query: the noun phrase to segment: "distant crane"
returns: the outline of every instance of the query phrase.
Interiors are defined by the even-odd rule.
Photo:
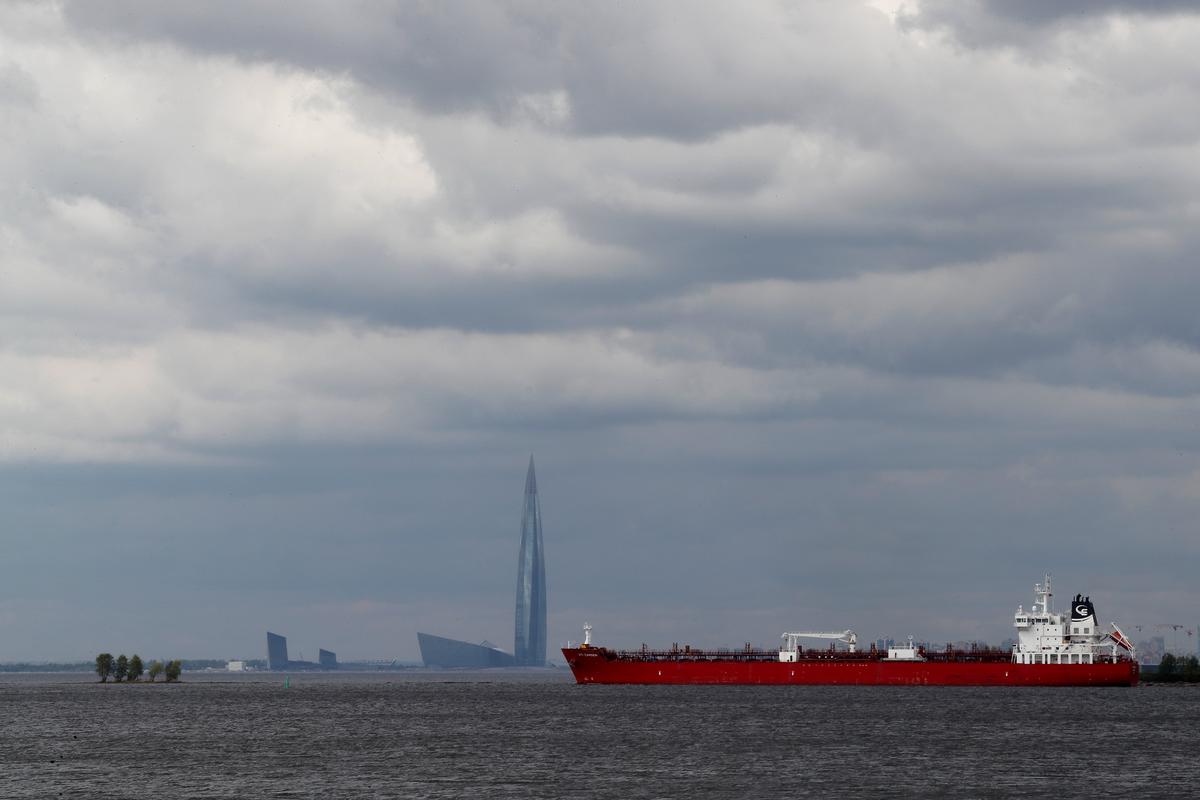
[[[1154,625],[1154,629],[1164,631],[1169,629],[1173,631],[1172,653],[1179,655],[1178,644],[1178,634],[1180,630],[1184,630],[1189,637],[1193,635],[1194,631],[1182,625],[1178,624],[1163,623]]]

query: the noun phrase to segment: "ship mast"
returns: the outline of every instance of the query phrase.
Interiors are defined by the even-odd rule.
[[[1051,584],[1051,575],[1048,573],[1044,575],[1044,583],[1035,584],[1035,594],[1042,614],[1049,615],[1051,612],[1051,603],[1050,598],[1052,597]]]

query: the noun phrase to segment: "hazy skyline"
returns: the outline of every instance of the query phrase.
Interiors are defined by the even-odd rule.
[[[855,628],[861,638],[1000,639],[1046,569],[1061,597],[1089,593],[1103,622],[1200,624],[1195,574],[1200,552],[1200,271],[1197,261],[1200,113],[1199,17],[1184,2],[656,3],[162,3],[115,0],[0,5],[0,527],[0,661],[87,659],[100,650],[189,657],[257,657],[267,629],[286,632],[294,649],[417,660],[417,629],[471,641],[511,642],[524,467],[536,455],[544,529],[551,655],[588,620],[600,644],[770,645],[784,628]]]

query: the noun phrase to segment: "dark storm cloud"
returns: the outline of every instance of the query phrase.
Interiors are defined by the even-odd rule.
[[[1014,252],[1044,251],[1064,235],[1088,233],[1112,209],[1174,202],[1161,180],[1172,159],[1164,154],[1145,177],[1091,161],[1019,151],[956,154],[957,134],[930,124],[909,66],[887,81],[879,57],[857,64],[854,78],[831,71],[839,49],[819,36],[856,20],[875,38],[885,20],[866,8],[772,13],[766,5],[735,16],[752,29],[771,32],[801,64],[755,57],[732,37],[702,38],[715,27],[704,15],[637,18],[599,6],[550,11],[522,5],[371,6],[352,14],[339,5],[311,5],[280,21],[274,8],[253,5],[226,14],[219,5],[191,8],[125,3],[101,11],[94,3],[67,6],[71,20],[122,36],[167,39],[204,51],[351,74],[374,86],[399,93],[434,111],[484,109],[499,121],[465,136],[449,124],[417,125],[452,212],[508,217],[553,206],[570,232],[592,242],[621,247],[655,266],[608,277],[538,274],[516,282],[475,275],[445,281],[437,255],[401,254],[414,269],[407,275],[389,268],[396,255],[372,240],[341,237],[304,246],[288,271],[249,276],[253,294],[400,324],[505,327],[509,308],[531,307],[530,325],[556,324],[542,317],[588,315],[588,306],[619,309],[632,295],[648,299],[706,283],[784,277],[802,280],[983,261]],[[568,171],[555,168],[574,157],[567,140],[507,129],[524,96],[562,92],[569,108],[567,132],[618,131],[687,137],[779,121],[828,136],[828,120],[804,115],[828,102],[836,109],[839,152],[817,153],[809,173],[779,174],[793,143],[787,132],[741,143],[736,138],[671,149],[613,140],[580,144],[585,160]],[[721,61],[735,90],[700,77],[688,58],[672,58],[666,34],[706,46],[704,58]],[[659,122],[645,116],[643,89],[657,81],[674,85],[684,114],[659,97],[646,107],[663,114]],[[345,257],[363,265],[360,281],[325,286],[330,264]],[[862,158],[879,161],[875,173],[837,192],[847,166]],[[795,86],[805,83],[804,50],[816,52],[818,101]],[[622,198],[581,190],[615,180],[628,182]],[[471,152],[470,138],[482,135],[508,150]],[[546,303],[522,303],[522,285],[546,290]],[[630,75],[606,73],[629,62],[654,64]],[[536,165],[548,142],[562,157]],[[775,157],[755,159],[744,152],[761,144]],[[811,197],[795,196],[796,188],[824,183]],[[942,89],[948,104],[960,100],[952,84]],[[882,113],[889,134],[883,140],[875,130]],[[951,152],[935,157],[936,148],[951,140]],[[1000,129],[1013,123],[995,112]],[[897,46],[881,36],[885,53]],[[707,172],[724,178],[696,181]]]
[[[1036,42],[1046,35],[1062,32],[1117,16],[1133,18],[1178,15],[1195,15],[1197,11],[1195,4],[1186,0],[1067,0],[1063,2],[1039,2],[1035,0],[922,0],[914,13],[902,11],[900,17],[902,24],[920,28],[948,28],[962,42],[971,46],[982,46]]]
[[[506,122],[525,112],[553,119],[559,99],[570,103],[569,128],[583,134],[653,135],[694,139],[738,127],[779,121],[835,128],[844,136],[885,137],[894,111],[890,93],[870,84],[855,88],[831,79],[842,69],[877,72],[887,71],[886,53],[867,48],[853,54],[836,44],[841,36],[864,35],[887,47],[887,25],[881,14],[855,6],[793,7],[768,4],[741,8],[710,6],[701,14],[689,3],[662,3],[618,8],[606,3],[563,5],[532,3],[316,3],[281,14],[277,5],[261,2],[170,6],[139,0],[121,0],[109,4],[67,3],[66,16],[82,30],[103,32],[123,40],[165,40],[200,51],[351,75],[368,86],[405,97],[424,109],[441,113],[481,110]],[[845,117],[847,99],[857,105],[853,120]],[[758,49],[741,46],[758,39]]]
[[[111,4],[69,3],[64,7],[70,21],[84,28],[103,31],[125,40],[164,38],[201,51],[233,54],[243,58],[288,62],[304,68],[349,72],[374,85],[399,87],[439,112],[486,106],[514,97],[514,93],[537,92],[553,87],[555,56],[550,50],[561,35],[560,15],[520,7],[487,4],[351,3],[318,2],[281,13],[279,6],[264,2],[213,4],[171,8],[156,3],[131,0]]]

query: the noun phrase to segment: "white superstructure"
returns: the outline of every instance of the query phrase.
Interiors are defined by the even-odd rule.
[[[1030,664],[1094,664],[1099,656],[1117,657],[1119,649],[1134,651],[1127,639],[1114,623],[1111,631],[1101,630],[1089,597],[1075,595],[1070,615],[1053,612],[1051,605],[1052,590],[1050,576],[1046,575],[1043,583],[1035,584],[1035,602],[1028,612],[1019,605],[1013,621],[1018,634],[1013,650],[1013,663]]]
[[[910,635],[906,647],[899,647],[893,646],[888,648],[887,660],[898,661],[924,661],[925,659],[920,650],[914,643],[914,637]]]
[[[781,662],[793,663],[798,660],[801,639],[821,639],[832,640],[847,645],[848,652],[853,653],[857,652],[857,637],[853,630],[848,630],[837,632],[787,632],[781,635],[783,642],[780,649],[779,658]]]

